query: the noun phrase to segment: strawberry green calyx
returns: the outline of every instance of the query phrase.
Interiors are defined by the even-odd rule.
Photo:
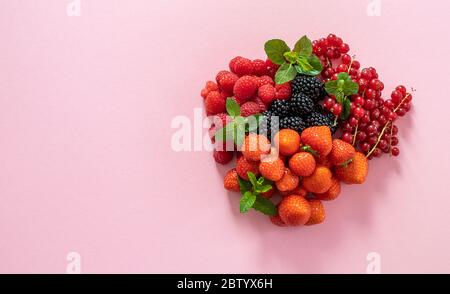
[[[302,151],[307,152],[313,155],[314,156],[319,156],[319,153],[310,146],[308,145],[304,145],[306,146],[302,146],[301,149]]]

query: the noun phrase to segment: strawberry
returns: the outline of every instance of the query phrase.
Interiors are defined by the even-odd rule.
[[[271,222],[275,225],[281,227],[287,227],[287,226],[281,219],[279,215],[274,216],[270,217]]]
[[[272,189],[266,192],[262,193],[261,194],[262,197],[269,199],[273,197],[277,190],[276,191],[276,187],[272,186]]]
[[[240,186],[238,180],[238,175],[236,171],[236,169],[231,169],[233,170],[228,171],[225,176],[224,179],[224,188],[229,191],[238,192],[240,192]]]
[[[280,192],[280,196],[298,195],[304,197],[306,197],[308,195],[308,191],[306,191],[300,184],[298,187],[293,190],[284,192]]]
[[[275,146],[277,146],[279,150],[280,154],[284,155],[285,156],[290,156],[294,154],[299,151],[300,145],[300,135],[295,130],[287,129],[283,129],[277,133],[274,138]]]
[[[284,163],[281,159],[268,157],[268,158],[263,159],[259,167],[259,170],[262,176],[267,179],[275,182],[281,180],[285,173],[285,167]]]
[[[292,172],[298,176],[302,177],[306,177],[311,176],[314,172],[316,168],[316,162],[314,158],[310,153],[306,152],[300,152],[294,155],[293,155],[289,161],[289,166]]]
[[[311,127],[304,130],[301,135],[301,141],[303,145],[307,145],[311,147],[315,151],[319,154],[318,155],[326,157],[330,153],[332,149],[332,135],[329,127],[325,126],[317,126],[315,127]]]
[[[311,216],[311,206],[307,200],[303,197],[296,195],[291,195],[284,198],[281,202],[279,206],[279,215],[281,220],[285,223],[290,226],[301,226],[307,223]]]
[[[337,178],[347,184],[360,184],[364,183],[367,176],[368,175],[369,165],[368,161],[365,155],[359,152],[357,152],[352,160],[353,161],[346,165],[336,167],[335,172]]]
[[[326,167],[322,166],[318,166],[312,175],[308,177],[303,178],[303,179],[302,183],[304,188],[308,191],[314,193],[323,193],[327,192],[330,188],[332,184],[332,174],[330,170]]]
[[[248,175],[248,171],[254,173],[256,177],[257,176],[259,175],[259,162],[249,161],[243,156],[237,160],[236,170],[239,176],[243,179],[248,181],[249,180]]]
[[[288,168],[285,168],[284,174],[282,178],[278,181],[276,182],[276,186],[279,191],[282,192],[291,191],[297,188],[299,184],[300,180],[298,176],[294,175]]]
[[[269,154],[271,150],[271,144],[269,140],[263,135],[249,134],[244,140],[241,149],[243,155],[247,160],[254,161],[260,161],[263,155]]]
[[[334,139],[332,143],[332,149],[330,154],[329,155],[330,162],[334,165],[339,165],[343,164],[347,162],[353,158],[356,152],[355,148],[350,144],[339,139]]]
[[[332,184],[330,188],[327,192],[320,194],[315,194],[315,197],[320,200],[325,201],[330,201],[334,200],[339,197],[341,191],[341,187],[340,182],[337,178],[333,176],[332,179]]]
[[[320,200],[309,200],[309,202],[311,209],[311,215],[307,223],[305,224],[308,226],[320,224],[324,222],[326,217],[325,210],[323,204]]]

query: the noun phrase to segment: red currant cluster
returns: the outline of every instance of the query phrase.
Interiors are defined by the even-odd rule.
[[[393,124],[399,117],[403,117],[411,108],[412,94],[407,92],[405,86],[399,86],[392,92],[391,99],[382,99],[382,92],[385,87],[374,67],[360,69],[360,63],[348,54],[350,47],[339,38],[331,33],[327,38],[323,38],[313,42],[314,53],[320,57],[324,66],[322,77],[325,82],[338,79],[339,73],[348,73],[351,79],[359,85],[359,91],[357,95],[351,96],[350,111],[349,118],[341,122],[342,140],[352,144],[371,159],[375,157],[380,157],[384,152],[397,157],[400,152],[398,148],[398,127]],[[341,104],[337,103],[335,97],[331,96],[324,101],[324,107],[337,117],[341,115],[343,108]]]

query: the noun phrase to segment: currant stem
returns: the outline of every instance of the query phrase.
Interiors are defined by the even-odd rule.
[[[384,127],[381,132],[378,138],[376,143],[371,150],[367,155],[366,158],[370,157],[376,149],[378,147],[379,143],[381,140],[385,132],[389,126],[390,124],[391,126],[391,122],[389,121]]]
[[[355,129],[354,135],[353,137],[353,141],[352,145],[355,146],[356,142],[356,137],[358,132],[359,124],[358,124]]]
[[[349,65],[349,68],[347,72],[349,75],[351,68],[352,70],[352,66],[354,61],[356,57],[356,55],[352,55],[354,56],[351,56],[351,61]]]
[[[392,156],[392,141],[393,131],[394,125],[392,125],[390,134],[389,147],[389,151],[391,158]]]

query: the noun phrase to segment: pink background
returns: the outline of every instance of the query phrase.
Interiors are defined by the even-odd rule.
[[[379,252],[383,273],[450,273],[450,194],[448,186],[450,159],[447,151],[449,118],[449,78],[448,1],[382,0],[381,17],[370,17],[365,13],[369,0],[301,1],[215,1],[82,0],[82,17],[67,17],[65,0],[21,1],[0,0],[0,273],[65,273],[67,252],[80,252],[83,273],[365,273],[368,252]],[[418,89],[412,114],[401,122],[401,157],[397,160],[386,158],[372,162],[370,175],[365,186],[346,186],[339,201],[326,204],[328,219],[325,225],[304,229],[278,229],[259,214],[239,215],[237,195],[223,192],[222,175],[227,168],[217,168],[209,152],[173,152],[171,146],[171,119],[179,114],[193,118],[193,109],[203,105],[198,93],[205,82],[226,66],[228,60],[238,54],[255,58],[264,57],[263,44],[269,38],[280,37],[292,43],[303,34],[318,38],[332,32],[340,35],[349,43],[363,65],[376,67],[389,92],[400,82]]]

